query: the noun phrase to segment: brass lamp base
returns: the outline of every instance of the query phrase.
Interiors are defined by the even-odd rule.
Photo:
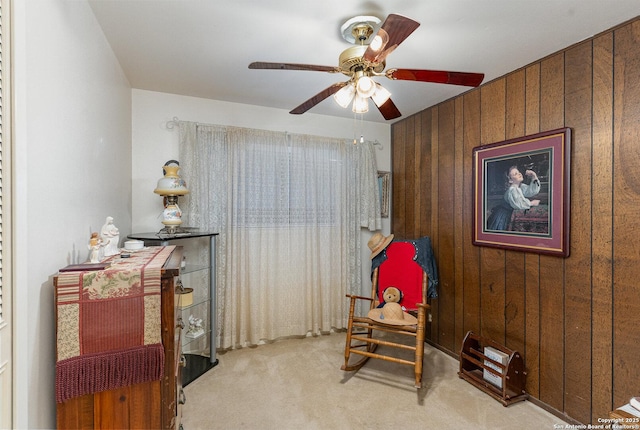
[[[161,229],[158,233],[158,234],[165,235],[173,235],[189,233],[191,230],[187,228],[184,228],[178,225],[168,225]]]

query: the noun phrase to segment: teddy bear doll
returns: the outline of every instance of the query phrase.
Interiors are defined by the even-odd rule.
[[[376,307],[381,308],[387,303],[398,303],[403,299],[403,295],[402,291],[398,288],[393,286],[389,286],[383,290],[383,301]]]

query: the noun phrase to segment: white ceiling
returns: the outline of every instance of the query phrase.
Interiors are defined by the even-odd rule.
[[[372,15],[384,20],[389,13],[401,14],[420,22],[421,26],[387,57],[387,68],[429,69],[484,73],[487,82],[635,17],[640,15],[640,1],[634,0],[317,0],[88,0],[102,28],[133,88],[290,110],[332,84],[348,80],[344,75],[312,71],[266,70],[250,70],[247,65],[254,61],[300,63],[337,67],[339,54],[351,45],[341,37],[340,28],[345,21],[357,15]],[[393,101],[405,117],[466,91],[468,87],[378,78],[378,82],[391,91]],[[331,97],[308,111],[312,113],[352,118],[353,113],[336,105]],[[363,118],[368,121],[386,122],[374,107]]]

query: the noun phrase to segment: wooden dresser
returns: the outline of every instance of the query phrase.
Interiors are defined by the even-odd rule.
[[[184,402],[181,381],[181,332],[182,322],[177,311],[176,292],[181,286],[179,279],[183,247],[146,247],[153,254],[154,272],[142,263],[142,275],[137,271],[139,281],[130,280],[131,288],[138,295],[123,305],[125,309],[134,308],[144,321],[138,322],[124,314],[125,322],[121,323],[109,310],[96,310],[100,304],[87,298],[87,284],[98,277],[125,278],[131,274],[131,265],[135,266],[136,253],[131,253],[130,265],[122,270],[118,269],[124,261],[119,255],[112,257],[111,266],[103,270],[85,271],[80,270],[62,271],[54,278],[56,314],[57,355],[56,372],[57,429],[117,428],[180,429],[181,406]],[[123,338],[134,338],[144,345],[125,345],[120,350],[101,352],[101,345],[121,344]],[[76,367],[96,372],[96,377],[73,377]],[[108,328],[111,340],[99,341],[101,325]],[[125,362],[123,369],[131,374],[122,376],[122,368],[113,373],[114,364]],[[96,386],[103,378],[110,389],[103,390]],[[144,331],[144,343],[141,336],[129,335],[135,330]],[[76,274],[80,279],[77,286],[72,284]],[[122,337],[116,332],[121,325],[123,333]],[[102,302],[119,300],[110,297]],[[121,353],[125,357],[110,358]],[[97,361],[109,361],[108,366]],[[97,321],[100,314],[105,321]]]

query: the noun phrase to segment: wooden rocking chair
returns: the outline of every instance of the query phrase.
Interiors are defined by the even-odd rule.
[[[371,298],[349,294],[350,304],[345,354],[345,364],[340,368],[345,371],[357,371],[371,358],[413,366],[415,374],[415,388],[421,388],[426,317],[430,306],[427,302],[428,276],[424,269],[415,261],[416,248],[413,242],[397,241],[389,244],[386,248],[386,259],[373,270]],[[377,306],[384,301],[384,291],[389,287],[395,287],[403,293],[399,302],[413,318],[405,325],[395,320],[385,324],[382,310],[385,308]],[[377,353],[379,345],[413,351],[413,360]],[[370,301],[368,316],[355,316],[357,300]],[[386,339],[377,338],[373,335],[379,332],[399,334],[404,336],[386,336]],[[350,363],[351,354],[357,354],[360,358]],[[397,338],[403,339],[404,343],[393,341]]]

